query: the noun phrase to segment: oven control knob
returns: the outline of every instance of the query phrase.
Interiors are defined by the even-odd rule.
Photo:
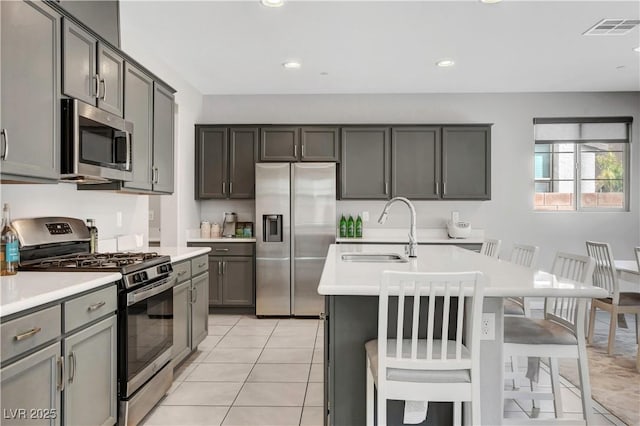
[[[145,280],[144,281],[148,280],[148,277],[147,272],[143,272],[139,274],[141,275],[140,276],[141,280]]]
[[[142,280],[141,274],[137,273],[135,275],[134,273],[133,279],[134,283],[140,283]]]

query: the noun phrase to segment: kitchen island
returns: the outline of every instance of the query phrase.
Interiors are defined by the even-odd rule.
[[[481,341],[481,386],[482,424],[497,425],[502,422],[503,398],[503,360],[502,353],[503,315],[502,298],[514,296],[544,297],[548,296],[589,298],[607,296],[602,289],[558,278],[550,274],[516,265],[454,246],[418,246],[418,257],[405,263],[348,262],[341,259],[344,253],[404,253],[404,245],[342,244],[330,246],[318,289],[319,293],[326,296],[325,329],[325,406],[329,414],[329,425],[365,425],[365,341],[377,338],[378,292],[382,272],[388,270],[418,272],[447,272],[480,271],[485,275],[485,296],[483,312],[495,313],[495,341]],[[452,423],[450,403],[430,403],[427,420],[421,424],[440,425]],[[390,401],[388,408],[389,425],[401,424],[403,405],[402,401]],[[396,336],[390,332],[389,337]]]

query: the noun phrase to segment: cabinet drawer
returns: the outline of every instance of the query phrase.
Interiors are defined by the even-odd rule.
[[[191,261],[185,261],[173,264],[173,270],[177,277],[178,283],[182,282],[191,278]]]
[[[226,244],[222,243],[220,244],[211,244],[211,250],[210,255],[221,256],[252,256],[254,251],[254,244],[250,243],[232,243]]]
[[[207,255],[203,255],[195,258],[191,260],[191,266],[192,276],[195,276],[208,270],[208,257]]]
[[[61,309],[60,304],[52,307],[15,319],[1,325],[1,357],[3,361],[18,355],[28,350],[36,347],[61,335]]]
[[[88,323],[109,313],[117,311],[117,287],[114,285],[102,290],[90,293],[65,303],[65,312],[64,331],[68,332],[76,328]]]

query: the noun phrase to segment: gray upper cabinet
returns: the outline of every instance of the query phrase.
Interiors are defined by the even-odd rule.
[[[229,198],[244,198],[249,199],[255,197],[255,164],[257,160],[257,143],[259,134],[257,128],[230,128],[229,133]]]
[[[240,127],[232,128],[202,125],[196,125],[196,199],[254,198],[254,185],[255,163],[257,159],[257,150],[258,128],[252,127]]]
[[[432,127],[421,126],[417,127],[393,127],[392,132],[392,196],[402,196],[412,199],[438,199],[440,191],[440,137],[441,131],[439,127]]]
[[[16,1],[0,1],[1,80],[0,89],[0,158],[3,181],[19,180],[30,181],[53,181],[59,179],[60,161],[59,145],[60,79],[60,15],[42,2]]]
[[[78,99],[92,105],[96,105],[102,109],[122,117],[123,116],[124,60],[121,55],[98,42],[97,38],[65,17],[63,24],[63,94]]]
[[[227,198],[228,170],[228,128],[222,128],[203,126],[196,127],[196,182],[198,188],[196,192],[197,198],[204,199]]]
[[[299,127],[278,127],[274,126],[261,129],[260,156],[260,161],[297,161],[298,157],[299,133]]]
[[[153,119],[153,79],[135,66],[125,62],[125,84],[126,88],[124,103],[124,118],[128,121],[132,122],[134,126],[133,147],[132,159],[133,163],[133,177],[131,181],[123,183],[126,188],[151,191],[152,187],[152,167]]]
[[[171,91],[156,82],[154,83],[153,112],[153,172],[154,176],[153,181],[153,188],[154,192],[173,193],[174,187],[174,96]]]
[[[442,133],[442,199],[468,199],[487,200],[491,198],[491,163],[490,159],[491,155],[491,131],[489,126],[462,126],[458,127],[444,127]]]
[[[113,0],[58,0],[60,5],[68,12],[114,46],[120,47],[119,6],[119,1]]]
[[[342,132],[341,179],[341,199],[388,199],[390,194],[389,182],[390,178],[390,129],[386,127],[343,127]]]
[[[339,129],[336,127],[301,127],[301,140],[300,161],[333,162],[338,162],[340,157],[339,146]]]

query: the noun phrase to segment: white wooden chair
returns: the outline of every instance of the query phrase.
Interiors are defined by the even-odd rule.
[[[483,243],[481,247],[480,254],[491,257],[497,258],[499,254],[502,242],[501,240],[491,239],[486,239]]]
[[[537,268],[540,248],[536,246],[520,244],[514,244],[511,254],[510,261],[512,263],[530,268]],[[530,315],[530,308],[524,297],[505,298],[504,307],[504,315],[523,315],[529,317]]]
[[[587,300],[571,298],[545,298],[545,319],[535,319],[513,316],[504,318],[504,346],[503,351],[505,358],[519,356],[549,357],[552,389],[552,394],[538,392],[504,391],[505,399],[532,398],[536,400],[553,398],[556,423],[563,423],[563,419],[558,420],[563,414],[557,358],[576,358],[578,362],[584,421],[588,424],[592,424],[593,417],[584,326]],[[594,260],[589,257],[557,252],[551,272],[557,276],[584,283],[589,282],[594,268]],[[550,419],[542,419],[537,423],[551,424]],[[575,420],[568,421],[575,424]]]
[[[480,349],[479,340],[484,286],[481,272],[447,273],[416,273],[385,271],[380,285],[378,327],[378,338],[365,343],[367,362],[367,425],[372,426],[374,422],[374,386],[377,387],[377,425],[387,425],[386,408],[387,400],[432,401],[454,401],[454,424],[461,424],[461,401],[471,401],[471,424],[481,425],[480,398]],[[396,338],[387,339],[389,296],[398,294]],[[413,298],[411,338],[403,338],[405,301],[406,297]],[[449,316],[455,310],[456,325],[455,338],[449,340]],[[427,315],[426,338],[418,338],[420,317]],[[442,316],[435,317],[435,303],[437,298],[442,297]],[[428,297],[427,310],[421,308],[421,296]],[[463,329],[465,325],[470,329],[465,332],[467,341],[463,345]]]
[[[608,354],[612,355],[614,350],[615,338],[618,314],[635,314],[636,322],[636,340],[640,343],[640,293],[634,292],[624,292],[620,291],[620,283],[614,262],[610,245],[606,243],[587,241],[586,244],[588,254],[595,259],[596,264],[593,276],[593,285],[600,287],[606,290],[609,294],[608,298],[592,299],[589,324],[588,343],[592,344],[593,338],[595,321],[596,309],[600,309],[610,313],[610,323],[608,341]]]

